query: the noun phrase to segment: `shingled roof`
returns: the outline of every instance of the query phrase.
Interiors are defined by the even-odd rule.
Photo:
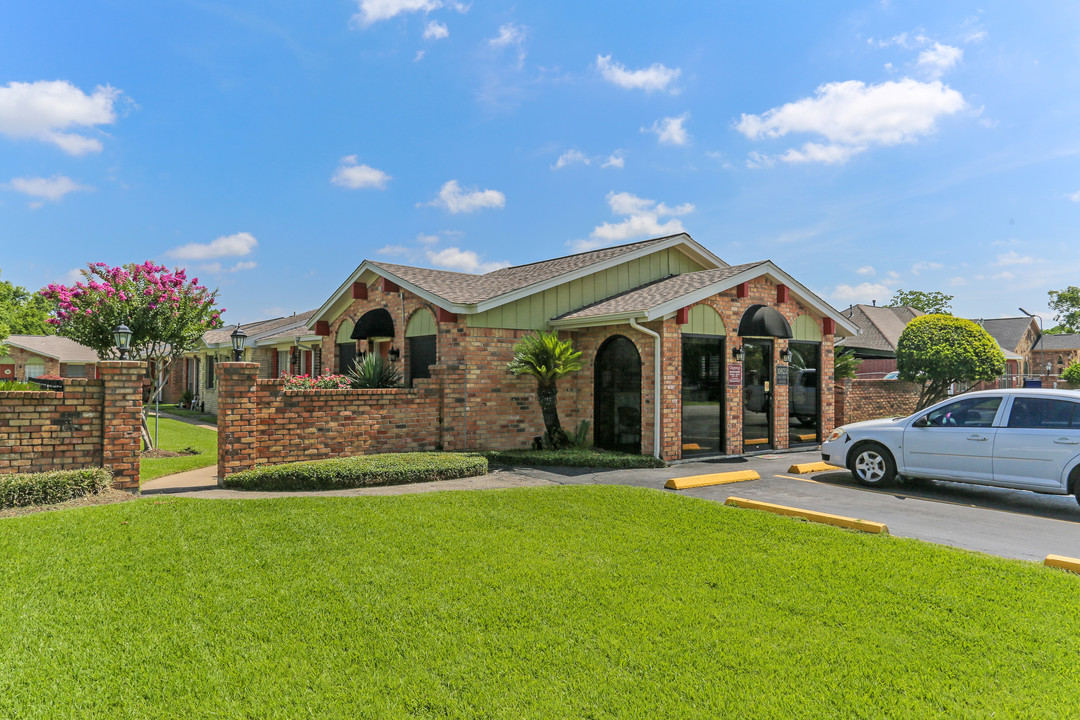
[[[69,338],[58,336],[26,335],[12,334],[5,339],[4,343],[29,351],[38,355],[54,358],[61,362],[78,364],[87,363],[95,363],[99,361],[96,351]]]
[[[895,307],[880,307],[872,305],[856,304],[841,313],[860,329],[860,334],[839,340],[836,345],[851,349],[867,351],[875,355],[888,356],[895,355],[897,341],[909,321],[925,313],[907,306]]]
[[[253,322],[241,325],[242,330],[247,336],[249,342],[256,340],[265,340],[278,335],[292,337],[298,334],[307,335],[306,326],[309,319],[315,314],[316,310],[310,310],[302,313],[298,313],[288,316]],[[231,335],[236,326],[230,325],[219,329],[209,331],[203,334],[202,341],[208,346],[221,345],[231,343]],[[300,334],[295,330],[304,330]]]
[[[631,243],[527,264],[503,268],[484,274],[473,274],[424,268],[374,261],[368,263],[420,288],[453,303],[475,304],[631,253],[657,245],[679,236],[666,236],[635,243]]]
[[[1080,349],[1080,334],[1043,334],[1039,341],[1035,345],[1032,349],[1037,351],[1076,350]]]
[[[982,326],[993,338],[1001,348],[1015,352],[1022,342],[1026,334],[1034,321],[1031,317],[1027,316],[1016,317],[985,319],[973,319],[973,321]]]

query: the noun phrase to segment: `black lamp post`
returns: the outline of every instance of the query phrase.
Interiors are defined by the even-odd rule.
[[[242,359],[247,335],[241,329],[239,323],[236,328],[231,334],[231,338],[234,355],[234,361],[240,362]]]
[[[115,345],[119,352],[120,360],[126,360],[131,346],[132,331],[125,325],[121,324],[114,329],[113,336]]]

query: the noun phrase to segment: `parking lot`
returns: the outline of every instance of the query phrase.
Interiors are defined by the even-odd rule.
[[[668,478],[753,469],[762,477],[758,480],[679,491],[663,490],[723,503],[729,495],[885,523],[893,536],[912,538],[1007,557],[1041,562],[1048,553],[1080,558],[1080,506],[1072,496],[1039,495],[1028,492],[936,481],[906,481],[885,489],[868,489],[857,484],[846,470],[797,475],[787,472],[791,464],[820,461],[816,450],[681,464],[658,470],[620,470],[515,468],[515,472],[566,484],[596,483],[630,485],[662,489]]]

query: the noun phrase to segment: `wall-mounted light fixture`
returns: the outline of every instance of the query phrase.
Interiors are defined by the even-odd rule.
[[[126,360],[131,346],[131,340],[133,333],[124,323],[114,328],[113,335],[114,342],[119,352],[120,360]]]
[[[745,356],[744,349],[740,346],[732,349],[732,355],[736,362],[742,362]]]
[[[242,330],[239,323],[236,328],[230,336],[234,354],[234,361],[238,362],[242,360],[245,345],[247,336]]]
[[[400,359],[400,350],[392,347],[387,354],[389,359],[395,362]]]
[[[792,356],[792,351],[789,349],[785,349],[780,352],[780,360],[785,363],[790,363]]]

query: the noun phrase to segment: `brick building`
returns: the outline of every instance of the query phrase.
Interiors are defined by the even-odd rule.
[[[57,336],[35,335],[16,335],[9,335],[3,342],[8,351],[6,356],[0,357],[0,380],[12,380],[25,381],[30,378],[48,375],[69,378],[94,378],[97,374],[98,355],[95,351],[68,338]]]
[[[423,397],[438,391],[439,444],[447,450],[526,447],[544,430],[531,378],[511,376],[505,368],[517,339],[535,330],[556,330],[583,352],[583,369],[559,382],[559,410],[564,426],[572,428],[589,419],[595,446],[658,455],[666,459],[729,454],[816,442],[833,421],[833,341],[856,332],[854,324],[770,261],[730,266],[684,233],[474,275],[365,260],[308,320],[311,369],[315,372],[342,372],[360,353],[375,352],[401,364],[407,385],[421,384]]]

